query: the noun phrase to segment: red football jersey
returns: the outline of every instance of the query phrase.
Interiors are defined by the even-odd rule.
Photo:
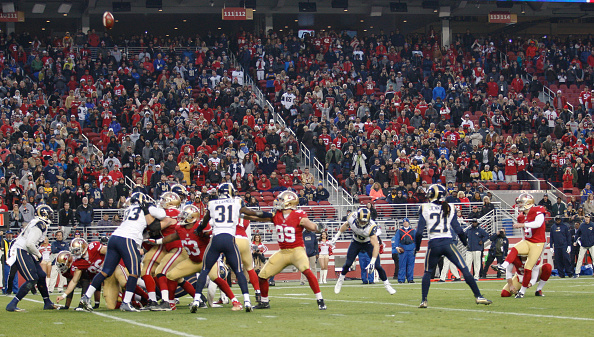
[[[246,230],[249,227],[250,221],[242,217],[239,220],[237,225],[236,226],[236,237],[239,237],[248,238]]]
[[[188,254],[189,258],[194,262],[198,263],[202,262],[203,256],[206,249],[210,241],[210,234],[198,235],[195,234],[195,230],[200,226],[200,222],[198,220],[191,229],[187,229],[185,226],[175,225],[174,228],[180,238],[179,242],[180,242]],[[211,229],[210,225],[206,225],[208,226],[203,230],[203,233],[210,233]]]
[[[105,255],[101,254],[100,251],[103,245],[99,242],[93,242],[89,244],[87,252],[87,257],[78,259],[73,262],[73,266],[83,271],[86,270],[92,274],[97,274],[100,270],[104,261]]]
[[[180,248],[182,247],[182,243],[178,240],[165,244],[165,249],[168,251],[175,248]],[[162,236],[165,237],[176,232],[176,231],[175,227],[178,225],[170,225],[170,226],[162,230]],[[176,219],[180,212],[178,209],[169,209],[167,210],[166,211],[166,215],[171,218]]]
[[[537,243],[546,243],[546,228],[544,220],[540,227],[536,228],[525,228],[525,239],[530,242]],[[542,206],[533,206],[529,211],[525,218],[524,222],[530,222],[534,221],[537,215],[542,214],[546,217],[546,213],[547,213],[546,209]]]
[[[294,210],[286,218],[280,210],[276,212],[273,217],[273,222],[275,226],[277,234],[277,239],[280,249],[290,249],[298,247],[304,247],[304,243],[302,235],[303,229],[300,225],[300,219],[307,218],[307,214],[301,210]]]

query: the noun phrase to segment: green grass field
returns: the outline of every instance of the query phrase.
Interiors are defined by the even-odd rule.
[[[154,334],[168,336],[257,336],[369,336],[377,334],[385,336],[403,336],[416,334],[423,336],[499,336],[506,335],[549,336],[557,335],[584,336],[594,329],[594,312],[590,309],[594,299],[594,277],[583,277],[578,279],[551,279],[544,288],[545,297],[535,297],[530,288],[524,299],[499,298],[504,281],[483,281],[478,283],[484,296],[495,302],[489,306],[476,306],[471,292],[465,283],[432,283],[429,295],[429,309],[419,309],[421,285],[419,280],[414,284],[394,285],[398,292],[391,297],[381,285],[361,285],[359,281],[346,281],[339,296],[333,293],[334,282],[321,286],[329,310],[318,311],[315,299],[308,286],[301,286],[294,282],[280,283],[270,289],[271,309],[250,313],[230,311],[230,307],[199,310],[197,314],[191,314],[186,306],[192,299],[183,297],[177,311],[129,313],[100,309],[92,313],[68,311],[43,311],[40,296],[29,295],[19,306],[28,310],[23,313],[8,313],[3,309],[12,297],[0,296],[0,336],[137,336]],[[238,287],[234,285],[233,290],[238,293]]]

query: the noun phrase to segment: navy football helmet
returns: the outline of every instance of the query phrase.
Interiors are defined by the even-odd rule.
[[[367,226],[369,223],[371,219],[371,212],[368,208],[364,207],[358,210],[356,216],[356,224],[359,228],[363,228]]]
[[[431,202],[440,202],[444,201],[447,194],[447,191],[445,187],[440,184],[432,184],[428,189],[426,195],[427,199]]]
[[[171,192],[176,193],[181,199],[185,201],[189,195],[186,188],[182,185],[180,184],[176,184],[171,187]]]
[[[137,204],[142,207],[148,202],[148,199],[144,193],[140,192],[135,192],[131,195],[129,205]]]
[[[231,198],[235,196],[236,193],[233,185],[229,183],[224,183],[218,186],[218,198],[223,199]]]
[[[37,217],[41,220],[48,225],[52,223],[54,215],[54,213],[52,209],[47,205],[41,205],[37,207],[36,212]]]

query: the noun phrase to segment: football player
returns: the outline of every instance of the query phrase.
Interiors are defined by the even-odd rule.
[[[150,310],[157,311],[168,311],[176,309],[175,303],[175,299],[173,295],[178,285],[176,281],[167,278],[166,274],[182,260],[188,258],[182,248],[182,244],[180,240],[174,240],[162,245],[163,249],[161,254],[163,255],[158,264],[155,271],[157,282],[161,291],[162,302],[156,306],[152,306]],[[176,233],[176,229],[177,218],[180,212],[181,199],[175,192],[165,192],[158,201],[158,205],[165,210],[167,216],[166,221],[161,221],[161,228],[162,236],[165,237]]]
[[[201,300],[200,296],[206,283],[206,279],[211,269],[216,263],[221,253],[225,255],[227,263],[236,275],[238,283],[244,297],[244,307],[247,312],[251,312],[253,308],[250,301],[246,277],[243,273],[239,252],[235,240],[236,227],[241,214],[256,216],[263,216],[263,211],[255,211],[243,206],[241,199],[235,196],[235,190],[232,184],[228,183],[224,183],[218,186],[218,199],[209,201],[207,209],[200,226],[196,230],[198,234],[208,226],[209,222],[213,229],[213,235],[210,243],[204,255],[204,264],[199,276],[196,289],[195,299],[191,307],[191,312],[195,312],[201,306]]]
[[[194,275],[202,270],[203,264],[203,255],[209,245],[211,229],[209,224],[200,234],[195,232],[200,224],[200,213],[198,208],[193,205],[186,205],[182,209],[178,217],[179,223],[175,228],[175,232],[161,239],[156,240],[152,239],[147,240],[152,244],[166,244],[170,242],[178,241],[182,243],[183,247],[187,254],[185,259],[181,260],[177,265],[167,272],[166,278],[173,281],[193,297],[195,296],[195,288],[183,278]],[[233,310],[237,311],[242,309],[241,304],[235,297],[229,285],[218,274],[218,269],[212,268],[209,274],[210,279],[212,280],[224,291],[226,295],[233,299]]]
[[[498,268],[501,273],[506,272],[508,266],[515,260],[518,255],[523,255],[527,256],[524,266],[524,275],[521,287],[514,298],[523,298],[532,277],[532,269],[540,258],[546,243],[546,234],[545,219],[547,211],[543,206],[535,206],[534,198],[531,194],[523,193],[516,200],[516,205],[521,213],[518,217],[518,222],[513,225],[514,228],[524,228],[524,239],[517,243],[510,251],[506,259]]]
[[[144,256],[141,266],[142,278],[145,283],[149,298],[149,304],[142,310],[151,310],[155,311],[172,310],[175,308],[175,301],[172,306],[169,297],[170,287],[177,286],[167,282],[165,275],[168,269],[172,267],[182,252],[181,246],[179,242],[173,242],[166,245],[155,245],[151,247],[146,247],[148,251]],[[181,199],[176,193],[170,192],[165,192],[156,204],[164,209],[167,216],[166,221],[157,221],[160,227],[159,236],[166,236],[173,233],[176,221],[175,219],[179,213],[179,207],[181,204]],[[161,304],[157,303],[156,290],[157,281],[161,290],[162,300]]]
[[[275,225],[280,250],[273,254],[268,260],[259,273],[259,279],[261,294],[261,302],[254,308],[259,309],[269,309],[270,307],[268,296],[269,284],[268,279],[278,274],[287,266],[292,265],[305,275],[308,280],[310,286],[316,297],[319,310],[326,310],[326,306],[324,302],[317,278],[310,268],[309,261],[305,249],[302,233],[304,228],[311,231],[320,232],[323,230],[322,226],[315,223],[308,219],[307,214],[301,210],[297,210],[299,202],[297,194],[291,191],[284,191],[278,195],[274,203],[274,213],[265,213],[257,217],[248,216],[247,219],[256,221],[271,222]]]
[[[523,280],[525,276],[525,270],[524,266],[528,256],[522,256],[518,255],[511,264],[509,264],[506,270],[506,275],[507,283],[504,287],[501,293],[501,297],[509,297],[513,294],[516,294],[523,284]],[[531,280],[529,281],[528,288],[534,285],[538,282],[537,288],[535,292],[535,296],[544,296],[542,290],[552,273],[552,267],[549,263],[540,264],[540,258],[532,270]],[[515,266],[516,273],[512,275],[512,271]]]
[[[105,279],[112,275],[118,266],[121,258],[125,265],[130,274],[126,283],[126,289],[120,311],[139,311],[130,304],[135,291],[140,267],[140,258],[139,247],[143,240],[143,233],[149,224],[153,225],[154,219],[163,220],[166,216],[165,210],[148,203],[147,198],[142,192],[136,192],[131,195],[128,203],[129,205],[124,214],[124,219],[120,226],[114,231],[109,240],[104,264],[100,272],[93,279],[92,283],[85,294],[80,301],[85,310],[92,311],[93,309],[90,304],[90,296],[98,289]]]
[[[340,235],[349,228],[353,231],[353,238],[347,251],[346,261],[342,268],[341,274],[338,279],[334,289],[336,294],[340,293],[343,282],[348,271],[360,252],[364,251],[371,257],[371,261],[366,268],[368,275],[373,275],[375,270],[377,270],[380,278],[383,282],[385,288],[391,296],[397,292],[392,287],[388,279],[385,271],[381,265],[379,256],[380,248],[377,232],[379,228],[371,218],[371,212],[367,207],[363,207],[358,210],[349,214],[346,221],[339,229],[329,244],[334,246]]]
[[[62,276],[66,279],[68,284],[69,284],[73,277],[73,270],[72,265],[74,258],[70,252],[66,250],[58,253],[55,259],[55,263],[56,267]],[[66,297],[66,302],[64,306],[60,307],[61,310],[68,310],[72,301],[73,296],[73,292],[71,292],[65,296],[63,295],[58,296],[56,302],[58,303]],[[86,289],[83,284],[83,295]],[[89,283],[87,282],[87,288]]]
[[[89,245],[83,238],[77,238],[72,240],[69,248],[74,260],[72,265],[71,276],[71,281],[69,281],[67,288],[61,298],[63,298],[72,294],[79,282],[87,279],[92,280],[94,276],[98,273],[103,263],[107,249],[108,248],[99,242],[94,242]],[[100,292],[96,291],[94,295],[95,297],[95,304],[94,308],[98,308],[100,300]],[[84,290],[88,289],[89,282],[82,282]]]
[[[244,217],[241,217],[237,225],[236,230],[236,243],[241,256],[241,260],[243,265],[244,270],[246,271],[249,277],[249,282],[254,286],[256,302],[260,302],[261,298],[261,294],[260,289],[258,276],[254,269],[253,265],[253,261],[251,249],[251,244],[247,234],[247,230],[249,226],[250,221]]]
[[[445,187],[439,184],[433,184],[428,189],[426,196],[429,202],[422,204],[419,210],[419,218],[415,241],[416,245],[415,254],[419,251],[426,226],[428,230],[428,250],[426,256],[425,269],[422,281],[422,301],[418,308],[427,308],[427,299],[430,283],[440,258],[444,256],[459,269],[462,271],[466,282],[472,290],[477,304],[483,304],[488,305],[493,302],[483,297],[474,278],[470,273],[462,257],[453,242],[453,233],[449,230],[452,229],[457,234],[464,246],[468,245],[467,238],[458,221],[456,213],[450,205],[444,200],[447,193]]]
[[[12,266],[15,262],[19,272],[26,282],[20,288],[16,295],[5,308],[10,312],[19,312],[24,311],[16,306],[36,284],[44,302],[44,311],[58,308],[50,299],[46,282],[46,274],[42,269],[40,263],[42,256],[38,249],[39,245],[44,242],[47,235],[48,226],[52,223],[53,215],[53,211],[48,205],[42,205],[37,207],[36,211],[36,216],[30,221],[17,238],[11,249],[13,252],[7,264]]]

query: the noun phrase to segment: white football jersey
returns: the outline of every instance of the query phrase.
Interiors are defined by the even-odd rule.
[[[36,247],[39,247],[40,244],[44,242],[47,235],[48,226],[42,221],[36,217],[32,220],[31,220],[17,238],[13,246],[16,249],[22,249],[28,251],[27,246],[27,242],[34,242]],[[28,252],[36,255],[37,252],[33,252],[30,251]]]
[[[213,200],[208,202],[208,208],[210,215],[210,224],[213,229],[213,235],[225,233],[235,236],[236,231],[236,227],[240,218],[242,204],[242,200],[237,197]]]
[[[120,225],[112,234],[116,236],[133,239],[138,245],[141,245],[143,240],[143,233],[145,229],[149,224],[147,224],[144,211],[142,209],[139,205],[131,205],[125,210],[123,222]],[[166,216],[165,210],[152,205],[148,208],[150,215],[159,220],[163,220]]]
[[[377,235],[377,230],[380,228],[376,225],[375,221],[371,220],[367,226],[363,228],[358,227],[356,223],[357,212],[352,212],[347,219],[349,226],[353,232],[353,240],[363,243],[370,241],[370,236]]]
[[[430,203],[425,203],[421,205],[420,212],[420,217],[423,217],[425,221],[429,240],[445,238],[453,238],[452,229],[452,222],[455,216],[455,208],[452,206],[450,213],[446,219],[444,220],[442,212],[441,205]]]

